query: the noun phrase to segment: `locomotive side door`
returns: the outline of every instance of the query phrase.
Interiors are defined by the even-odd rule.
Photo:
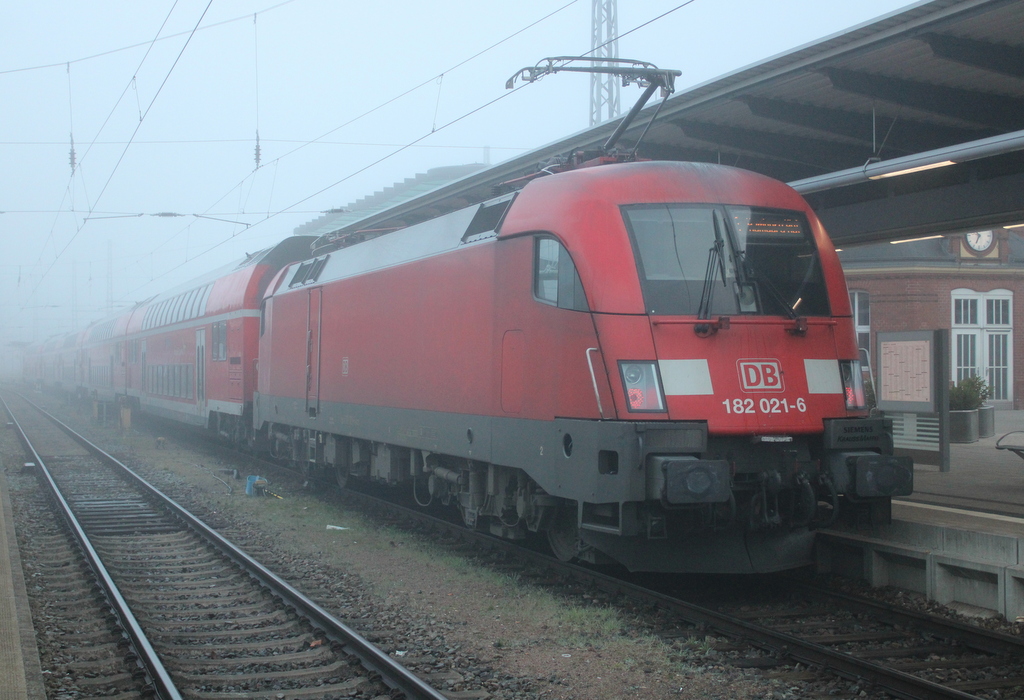
[[[195,362],[196,394],[197,409],[200,416],[205,415],[206,405],[205,385],[206,371],[206,357],[205,334],[205,328],[196,329],[196,349]]]
[[[306,353],[307,362],[306,371],[306,412],[309,417],[315,418],[319,412],[320,356],[320,330],[322,314],[322,287],[308,289]]]

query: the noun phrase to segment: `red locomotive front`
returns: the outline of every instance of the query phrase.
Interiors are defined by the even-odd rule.
[[[265,303],[256,427],[276,451],[339,475],[410,485],[421,504],[436,501],[457,505],[467,523],[511,538],[542,531],[559,557],[595,560],[606,555],[636,570],[728,572],[772,571],[809,563],[812,530],[851,504],[886,513],[890,497],[909,493],[913,476],[909,459],[892,457],[891,431],[883,419],[868,417],[845,282],[832,245],[812,211],[792,189],[766,177],[718,165],[651,162],[594,167],[538,178],[518,193],[331,253],[281,273]]]

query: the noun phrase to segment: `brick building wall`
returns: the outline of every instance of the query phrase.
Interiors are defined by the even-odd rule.
[[[953,328],[952,292],[956,289],[965,289],[980,293],[1005,290],[1012,294],[1011,309],[1012,399],[1014,408],[1024,408],[1024,265],[1016,260],[1012,253],[1016,246],[1024,244],[1015,234],[999,230],[992,252],[984,257],[975,256],[963,245],[959,236],[949,238],[929,248],[920,244],[918,253],[897,250],[898,246],[870,246],[859,253],[853,261],[843,260],[849,291],[867,292],[870,305],[870,331],[872,355],[876,346],[877,333]],[[878,371],[872,356],[873,370]],[[892,259],[897,254],[903,259]]]

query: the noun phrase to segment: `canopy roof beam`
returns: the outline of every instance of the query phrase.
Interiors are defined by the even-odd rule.
[[[1024,78],[1024,52],[1021,48],[964,38],[934,34],[927,34],[921,38],[929,44],[934,56],[958,63],[1018,78]]]
[[[1024,99],[903,79],[865,73],[846,69],[826,68],[824,72],[835,89],[973,123],[985,127],[1006,131],[1019,128],[1024,106]]]
[[[771,98],[752,96],[747,96],[740,98],[755,116],[791,125],[805,127],[859,141],[874,146],[876,150],[885,144],[885,151],[906,154],[937,148],[953,143],[975,140],[996,134],[994,130],[947,127],[885,116],[798,103]]]

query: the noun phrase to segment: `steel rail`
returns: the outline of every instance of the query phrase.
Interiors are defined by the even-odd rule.
[[[577,580],[585,581],[606,592],[623,594],[646,601],[673,612],[690,624],[707,627],[725,635],[751,644],[780,657],[787,657],[797,662],[819,667],[853,681],[863,682],[906,700],[979,700],[976,696],[867,660],[858,658],[803,639],[714,611],[581,566],[565,563],[547,556],[394,503],[361,492],[348,490],[346,494],[365,503],[385,508],[397,514],[430,524],[466,541],[509,552],[538,566],[569,574]]]
[[[28,400],[23,399],[72,438],[100,459],[122,470],[126,476],[173,513],[189,527],[206,539],[250,576],[267,588],[286,605],[292,608],[328,637],[341,645],[346,652],[358,658],[367,669],[380,675],[383,682],[390,687],[403,692],[408,700],[447,700],[445,696],[382,651],[354,630],[293,587],[148,482],[128,467],[45,410]]]
[[[717,612],[581,566],[570,564],[427,514],[356,490],[347,489],[343,492],[349,498],[387,510],[396,515],[429,525],[464,541],[509,553],[540,567],[571,575],[576,580],[585,581],[606,592],[626,594],[670,610],[688,623],[713,629],[729,637],[740,639],[770,653],[812,666],[816,666],[852,681],[863,682],[907,700],[978,700],[978,697],[865,659],[861,659],[800,638]],[[257,461],[275,469],[293,471],[279,464],[256,457]],[[984,630],[978,630],[977,635],[1001,636]],[[937,626],[945,625],[942,621],[934,620],[930,624]],[[976,647],[985,648],[979,638]],[[939,634],[951,636],[949,629]]]
[[[31,455],[50,488],[61,514],[71,530],[92,570],[105,592],[108,603],[119,620],[122,629],[130,639],[135,653],[147,674],[149,682],[162,700],[182,700],[181,695],[138,621],[107,570],[81,525],[78,521],[42,459],[5,400],[0,395],[0,402],[10,418],[26,451]]]
[[[971,648],[993,654],[1021,655],[1024,659],[1024,639],[974,626],[957,620],[937,619],[932,615],[902,608],[888,603],[861,598],[795,581],[788,581],[786,585],[792,590],[801,590],[809,596],[839,602],[846,606],[868,614],[884,615],[906,624],[910,624],[940,636],[956,639]]]

